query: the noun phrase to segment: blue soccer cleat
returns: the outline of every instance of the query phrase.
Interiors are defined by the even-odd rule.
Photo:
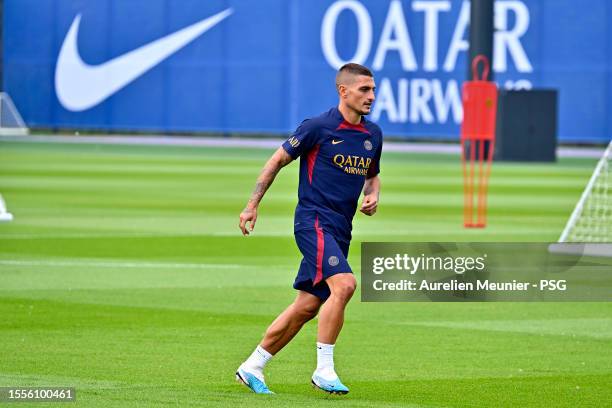
[[[336,379],[332,381],[329,381],[316,374],[314,374],[311,381],[313,386],[321,390],[330,394],[336,394],[343,395],[348,393],[349,389],[345,385],[341,383],[340,379],[336,377]]]
[[[274,394],[267,386],[264,382],[252,374],[239,367],[236,373],[236,380],[243,384],[255,393],[260,394]]]

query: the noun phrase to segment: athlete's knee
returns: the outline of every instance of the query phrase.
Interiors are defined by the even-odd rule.
[[[309,321],[317,315],[319,308],[318,306],[312,305],[305,305],[307,306],[302,306],[302,307],[299,311],[299,315],[301,319],[305,322]]]
[[[310,320],[316,316],[319,310],[321,303],[318,299],[313,299],[309,298],[305,300],[303,299],[298,299],[293,303],[294,314],[301,323],[305,323]]]
[[[356,280],[352,274],[342,274],[345,276],[338,276],[334,281],[332,285],[329,285],[333,296],[337,297],[339,300],[343,301],[348,302],[353,295],[356,289],[357,284]]]
[[[318,307],[312,305],[298,304],[294,304],[294,313],[293,313],[295,321],[300,324],[303,324],[315,317],[318,312]]]

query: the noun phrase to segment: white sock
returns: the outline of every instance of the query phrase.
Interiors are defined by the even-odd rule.
[[[316,374],[322,377],[327,380],[332,381],[337,378],[334,368],[333,354],[334,346],[336,346],[332,344],[328,344],[317,342],[317,365]]]
[[[272,355],[260,346],[258,345],[250,356],[242,365],[243,368],[252,373],[262,380],[263,377],[263,370],[266,364],[272,359],[273,355]]]

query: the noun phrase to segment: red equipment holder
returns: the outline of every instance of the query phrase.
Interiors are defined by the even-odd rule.
[[[472,71],[474,80],[464,82],[463,87],[463,104],[464,116],[461,128],[462,163],[464,180],[464,227],[469,228],[482,228],[486,227],[487,197],[488,182],[494,150],[497,103],[497,88],[495,83],[487,80],[489,72],[489,60],[483,55],[477,55],[472,62]],[[484,65],[482,78],[478,80],[478,65],[481,61]],[[476,221],[473,220],[476,212]]]

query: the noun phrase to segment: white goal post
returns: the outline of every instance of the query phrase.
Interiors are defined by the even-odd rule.
[[[0,196],[0,222],[5,222],[12,221],[14,216],[10,213],[9,213],[6,207],[5,201],[3,199],[1,195]]]
[[[559,243],[569,243],[573,242],[580,243],[612,243],[612,141],[611,141],[597,165],[585,189],[559,239]]]
[[[0,135],[25,135],[29,134],[29,130],[18,111],[9,95],[4,92],[0,92]]]

